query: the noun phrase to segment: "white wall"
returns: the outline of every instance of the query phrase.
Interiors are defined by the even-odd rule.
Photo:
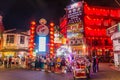
[[[116,68],[119,64],[120,66],[120,41],[119,43],[120,36],[120,32],[116,32],[118,33],[114,33],[111,37],[111,38],[113,41],[113,45],[114,57],[114,61]]]

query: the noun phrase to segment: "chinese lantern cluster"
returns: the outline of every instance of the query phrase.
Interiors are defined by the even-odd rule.
[[[109,16],[114,18],[118,18],[119,17],[120,19],[120,8],[116,9],[109,8],[95,7],[90,7],[86,4],[85,3],[84,10],[85,14],[90,15],[102,16],[106,17]]]
[[[49,46],[50,50],[50,56],[53,57],[54,53],[54,23],[52,21],[50,24],[50,48]]]
[[[120,8],[115,9],[111,8],[96,7],[88,6],[86,3],[84,6],[84,11],[85,17],[84,15],[85,30],[85,35],[88,36],[101,37],[105,36],[103,37],[107,36],[106,33],[106,28],[108,28],[113,25],[118,23],[120,18]]]
[[[33,21],[31,23],[30,29],[30,33],[29,46],[29,55],[32,56],[33,54],[34,47],[34,43],[35,31],[36,23],[37,22]]]

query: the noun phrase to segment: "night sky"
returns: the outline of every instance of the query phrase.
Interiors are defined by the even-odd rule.
[[[41,18],[45,18],[48,22],[52,21],[56,23],[55,24],[59,25],[59,21],[60,17],[64,17],[62,16],[66,13],[65,12],[64,8],[69,4],[71,4],[71,0],[5,0],[0,0],[0,14],[2,14],[3,18],[3,22],[5,29],[5,30],[10,29],[16,28],[19,29],[25,29],[23,30],[29,29],[29,25],[30,21],[35,20],[38,24],[39,19]],[[90,5],[101,6],[106,6],[119,7],[115,2],[115,0],[83,0],[86,2]],[[73,1],[81,1],[79,0],[72,0]]]

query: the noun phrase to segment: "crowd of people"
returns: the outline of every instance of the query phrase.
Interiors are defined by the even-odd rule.
[[[37,57],[31,60],[30,58],[26,61],[28,61],[27,64],[27,68],[30,69],[31,69],[31,68],[35,70],[39,70],[49,72],[62,72],[63,73],[67,71],[71,71],[70,62],[68,58],[67,59],[64,57],[57,57],[51,58],[47,56],[37,56]]]
[[[73,72],[74,69],[78,67],[80,66],[78,65],[84,64],[85,66],[87,76],[89,76],[90,78],[91,68],[92,67],[94,73],[99,71],[99,60],[97,56],[93,56],[91,60],[88,56],[74,56],[74,57],[70,59],[67,56],[67,58],[63,56],[61,57],[56,57],[58,56],[51,58],[49,56],[45,56],[39,55],[41,56],[33,57],[32,58],[28,56],[26,57],[18,57],[20,56],[14,57],[6,57],[2,59],[0,59],[0,64],[3,64],[4,68],[7,68],[16,67],[14,66],[18,67],[18,66],[22,68],[28,69],[44,71],[49,72],[60,73]]]
[[[15,68],[20,67],[25,67],[25,57],[21,57],[21,59],[19,56],[15,57],[9,56],[10,57],[6,56],[8,57],[0,58],[1,67],[2,66],[5,68],[10,68],[17,67]]]
[[[63,57],[61,58],[62,57],[57,57],[51,58],[47,56],[43,56],[31,57],[30,56],[24,57],[18,57],[20,56],[15,57],[9,56],[11,57],[6,56],[8,57],[0,58],[0,66],[3,66],[5,68],[14,68],[12,67],[19,68],[17,67],[21,68],[30,69],[39,70],[51,72],[53,72],[57,71],[55,72],[60,71],[65,72],[66,66],[69,67],[70,66],[70,62],[69,59],[67,59]],[[70,72],[70,69],[69,70]]]

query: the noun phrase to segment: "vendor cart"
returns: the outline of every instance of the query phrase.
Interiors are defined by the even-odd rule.
[[[78,67],[73,69],[73,74],[74,80],[81,79],[82,78],[86,79],[87,78],[86,73],[85,67],[86,68],[84,65],[80,65],[79,69]]]

